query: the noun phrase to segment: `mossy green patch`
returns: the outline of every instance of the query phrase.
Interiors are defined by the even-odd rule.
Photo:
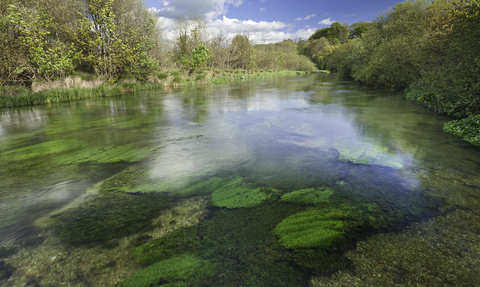
[[[344,161],[350,161],[354,163],[373,165],[378,165],[390,167],[397,169],[403,169],[403,161],[400,156],[390,152],[387,146],[376,140],[358,141],[360,140],[349,138],[338,138],[334,140],[333,146],[340,153],[339,160]]]
[[[312,188],[299,190],[291,192],[286,194],[281,197],[282,200],[288,202],[306,204],[315,204],[325,202],[329,202],[329,197],[334,193],[333,189],[323,187],[321,188]]]
[[[131,276],[119,284],[119,286],[127,287],[164,286],[187,286],[185,281],[194,281],[198,278],[208,275],[212,272],[214,266],[207,260],[203,260],[197,257],[189,255],[185,255],[158,262]]]
[[[232,179],[232,178],[213,177],[206,180],[197,180],[195,181],[187,187],[179,191],[178,194],[184,196],[196,195],[209,194],[221,189],[236,181],[236,178]]]
[[[56,164],[68,164],[89,162],[104,163],[112,163],[125,161],[126,162],[135,162],[140,161],[148,157],[151,153],[153,149],[149,148],[142,148],[132,144],[127,144],[125,145],[100,147],[96,146],[83,149],[74,153],[64,155],[56,159]]]
[[[56,217],[56,220],[52,227],[59,235],[62,240],[73,243],[86,243],[99,241],[103,241],[136,233],[148,227],[151,223],[151,219],[155,217],[162,209],[174,203],[161,194],[150,194],[141,196],[118,193],[100,194],[91,199],[82,206],[65,211]]]
[[[243,207],[252,207],[258,205],[263,201],[268,198],[268,195],[260,190],[260,188],[252,188],[247,186],[242,177],[236,177],[227,184],[216,190],[212,193],[211,198],[211,204],[218,207],[236,208]]]
[[[201,239],[198,233],[198,226],[193,226],[191,227],[187,227],[175,230],[173,233],[154,241],[146,243],[132,250],[132,254],[140,264],[150,265],[156,262],[178,256],[196,248],[199,246]]]
[[[326,248],[339,241],[342,239],[344,232],[341,228],[344,226],[343,219],[346,216],[351,214],[350,210],[335,209],[326,211],[322,209],[312,209],[291,216],[285,219],[275,228],[275,233],[280,237],[279,242],[285,247],[294,249],[301,248]]]
[[[209,213],[209,218],[198,225],[178,230],[154,241],[145,244],[134,249],[133,254],[139,262],[149,264],[155,261],[178,257],[181,254],[187,254],[206,259],[216,266],[215,274],[192,281],[186,281],[185,286],[308,286],[308,277],[304,275],[304,270],[293,262],[293,252],[278,244],[276,237],[272,230],[283,218],[302,210],[302,206],[283,203],[273,203],[252,208],[214,209]]]
[[[50,141],[21,148],[9,151],[4,153],[0,158],[0,160],[11,161],[23,160],[30,159],[35,157],[56,154],[77,149],[81,149],[87,145],[77,140],[69,139],[65,140],[60,140]]]

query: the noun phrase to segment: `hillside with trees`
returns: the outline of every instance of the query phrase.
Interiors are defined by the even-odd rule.
[[[255,45],[247,33],[241,33],[229,40],[222,32],[209,29],[207,20],[196,14],[176,19],[173,26],[175,39],[166,39],[157,16],[150,13],[142,0],[45,0],[31,1],[5,0],[0,3],[0,51],[0,85],[17,85],[30,86],[31,82],[40,80],[48,82],[66,77],[76,73],[88,73],[93,74],[105,82],[113,83],[123,76],[127,75],[143,82],[162,69],[184,68],[194,72],[199,66],[220,69],[246,69],[293,70],[314,71],[317,67],[307,58],[298,54],[295,43],[291,40],[269,45]]]
[[[480,145],[480,0],[444,1],[413,0],[400,3],[379,15],[370,23],[364,22],[351,25],[335,22],[330,27],[317,30],[308,40],[299,42],[299,52],[314,61],[318,68],[331,70],[352,77],[357,81],[374,87],[405,88],[407,98],[418,102],[439,112],[460,120],[451,122],[445,126],[445,130],[473,144]]]

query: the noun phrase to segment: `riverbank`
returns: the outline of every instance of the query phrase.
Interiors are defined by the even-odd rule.
[[[463,114],[457,116],[458,119],[447,122],[443,128],[444,131],[453,135],[475,146],[480,146],[480,114],[473,112],[468,108],[462,110]],[[453,104],[449,105],[445,105],[442,101],[440,96],[435,94],[429,89],[422,87],[413,86],[405,89],[406,99],[416,102],[437,112],[451,116],[455,116],[448,108],[454,106]],[[462,105],[461,101],[457,101],[455,105]]]
[[[72,78],[67,78],[49,83],[43,82],[36,82],[28,89],[24,87],[16,86],[8,86],[0,87],[0,108],[7,108],[25,106],[30,106],[102,97],[117,96],[124,93],[141,91],[158,90],[165,88],[176,88],[223,83],[227,83],[231,81],[235,81],[251,79],[259,79],[277,76],[298,75],[312,73],[329,73],[329,71],[318,70],[314,72],[296,71],[280,71],[276,72],[269,70],[239,70],[230,69],[222,70],[205,68],[207,69],[199,69],[195,72],[190,74],[188,70],[178,69],[162,72],[150,77],[147,82],[141,83],[127,77],[121,78],[116,84],[107,84],[95,78],[83,75]]]

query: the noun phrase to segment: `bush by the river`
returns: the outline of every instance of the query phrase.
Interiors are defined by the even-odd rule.
[[[450,121],[444,125],[444,131],[445,131],[463,139],[465,141],[477,146],[480,146],[480,114],[475,116],[471,116],[457,121]]]

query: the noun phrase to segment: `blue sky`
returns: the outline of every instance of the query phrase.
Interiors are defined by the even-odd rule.
[[[385,0],[371,0],[367,1],[349,0],[325,1],[303,0],[170,0],[147,0],[146,4],[161,18],[168,34],[171,23],[177,17],[186,17],[195,12],[205,17],[209,22],[210,28],[224,31],[227,36],[232,37],[236,34],[249,30],[252,38],[257,43],[264,42],[269,43],[276,42],[286,39],[307,38],[317,29],[328,27],[330,23],[335,21],[352,23],[360,21],[371,21],[377,14],[403,1]]]

